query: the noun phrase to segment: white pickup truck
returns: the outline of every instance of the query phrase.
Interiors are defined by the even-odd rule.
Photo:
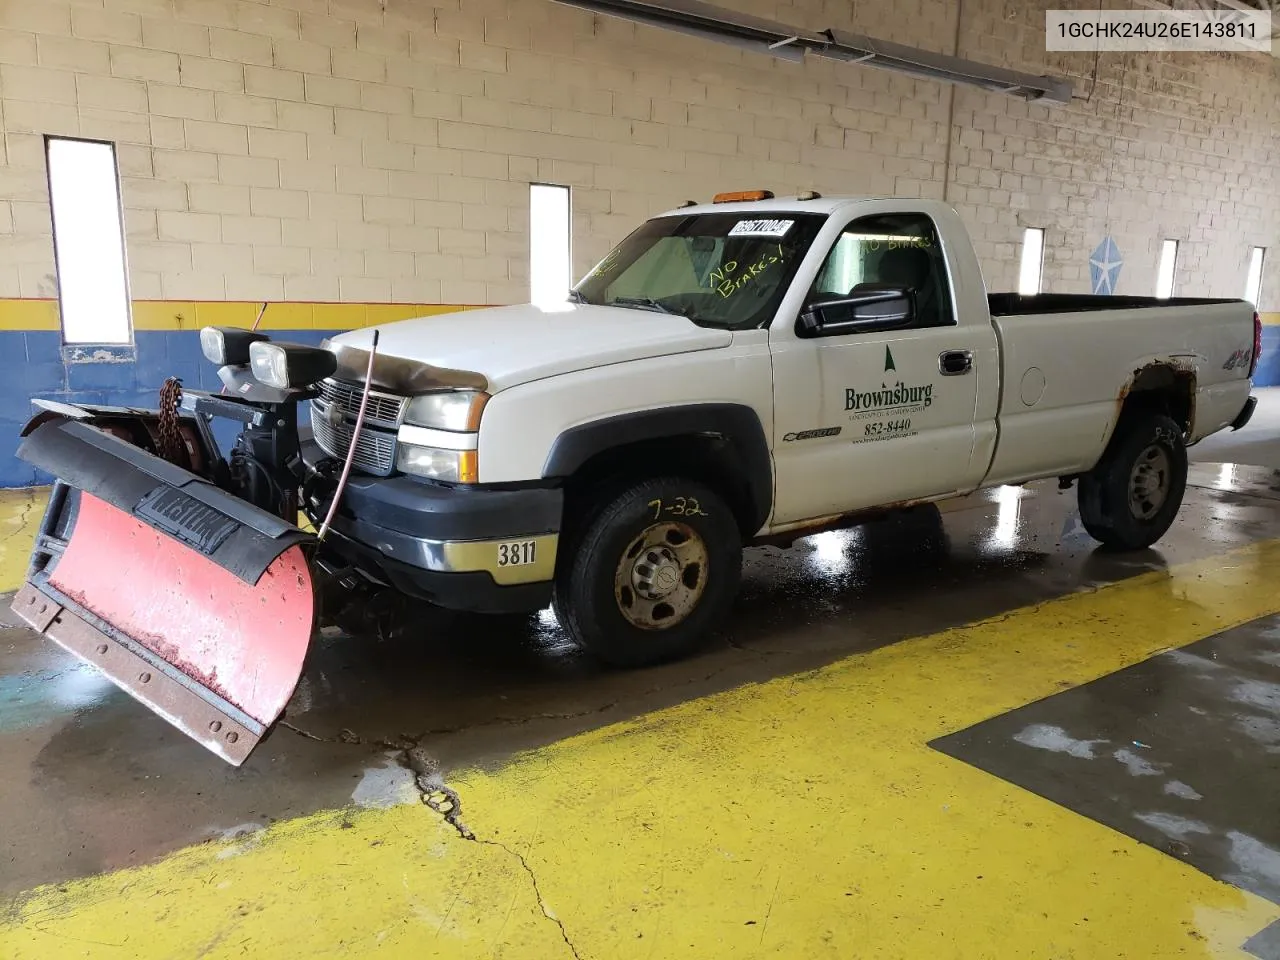
[[[57,478],[14,610],[36,630],[97,667],[122,688],[231,763],[241,764],[278,721],[303,671],[321,599],[389,587],[448,608],[487,612],[534,611],[551,602],[569,635],[607,662],[647,664],[688,651],[730,610],[739,581],[743,546],[788,541],[899,507],[1045,477],[1077,484],[1083,525],[1106,546],[1143,549],[1166,533],[1183,500],[1189,443],[1249,419],[1261,324],[1244,300],[987,294],[973,247],[955,211],[937,202],[754,195],[677,209],[640,225],[561,302],[411,320],[343,334],[320,348],[276,342],[254,331],[206,327],[200,337],[226,388],[219,394],[186,391],[171,377],[155,411],[40,402],[17,454]],[[223,453],[210,426],[220,416],[242,424],[234,445]],[[310,404],[311,435],[299,430],[299,404]],[[316,529],[297,525],[300,508]]]
[[[1053,477],[1078,482],[1082,523],[1097,541],[1122,549],[1144,548],[1163,536],[1179,509],[1185,485],[1187,444],[1249,419],[1261,328],[1252,306],[1241,300],[988,294],[967,230],[954,210],[940,202],[807,197],[777,200],[762,192],[735,201],[689,206],[650,219],[624,240],[558,306],[525,305],[399,322],[382,327],[373,378],[375,416],[359,441],[357,467],[336,522],[336,550],[364,574],[449,607],[501,611],[536,609],[550,600],[569,635],[608,662],[647,664],[688,650],[727,613],[738,587],[742,547],[856,523],[870,512],[964,495],[982,487]],[[307,459],[345,456],[373,332],[367,328],[333,338],[339,368],[312,403],[315,440]],[[328,503],[318,494],[305,506],[318,519]]]

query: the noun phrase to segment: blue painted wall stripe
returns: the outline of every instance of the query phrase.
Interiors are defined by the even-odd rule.
[[[136,331],[136,360],[127,362],[63,363],[59,332],[0,330],[0,414],[0,487],[18,487],[51,482],[48,477],[15,456],[20,431],[33,412],[32,398],[56,399],[65,402],[156,407],[158,390],[168,376],[178,376],[189,388],[216,391],[221,385],[215,368],[202,357],[197,331]],[[270,332],[273,338],[315,345],[334,334],[333,330],[302,329]],[[215,430],[221,443],[234,436],[235,428],[228,422],[224,429]]]

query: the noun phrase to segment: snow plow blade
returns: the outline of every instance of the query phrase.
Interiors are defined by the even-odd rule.
[[[81,416],[41,414],[29,424],[17,455],[58,478],[36,540],[27,580],[13,601],[13,610],[32,628],[94,666],[129,694],[228,762],[240,766],[280,716],[299,681],[314,625],[316,607],[312,576],[304,549],[313,538],[299,528],[95,425],[106,412],[75,409]],[[129,417],[147,417],[143,411],[119,411]]]

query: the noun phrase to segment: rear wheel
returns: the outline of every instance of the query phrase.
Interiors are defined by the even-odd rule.
[[[736,520],[726,503],[706,485],[673,477],[647,480],[597,498],[578,534],[565,546],[569,552],[560,562],[555,587],[555,612],[571,638],[601,660],[619,666],[643,666],[677,657],[693,650],[726,615],[737,592],[741,569],[741,538]]]
[[[1166,533],[1176,516],[1184,496],[1187,474],[1187,456],[1180,429],[1172,419],[1162,414],[1144,414],[1122,422],[1102,459],[1091,472],[1080,478],[1079,501],[1082,522],[1089,534],[1108,547],[1126,550],[1144,549],[1158,540]]]

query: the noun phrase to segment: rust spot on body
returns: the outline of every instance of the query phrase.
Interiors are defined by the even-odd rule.
[[[1182,406],[1171,406],[1169,412],[1180,423],[1186,436],[1190,436],[1195,420],[1197,377],[1193,358],[1179,356],[1151,361],[1135,369],[1130,379],[1122,385],[1116,400],[1116,422],[1118,422],[1127,402],[1144,394],[1164,394],[1179,402]]]
[[[795,540],[825,532],[849,528],[917,507],[936,502],[938,498],[914,498],[845,513],[830,515],[796,523],[778,531],[754,538],[749,542],[751,546],[769,546],[790,547]]]

